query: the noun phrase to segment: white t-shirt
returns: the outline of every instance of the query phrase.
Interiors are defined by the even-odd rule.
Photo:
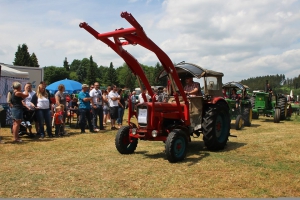
[[[108,95],[108,98],[109,106],[112,107],[118,106],[118,100],[112,100],[113,97],[120,97],[120,95],[116,92],[115,92],[112,90],[111,90]]]
[[[94,104],[102,105],[103,104],[102,101],[103,103],[102,98],[102,94],[101,90],[96,90],[95,88],[93,89],[89,92],[90,97],[92,97]]]
[[[24,101],[26,105],[27,106],[31,108],[33,108],[33,106],[31,106],[31,104],[32,96],[37,92],[34,91],[28,92],[29,95],[25,98],[24,97]],[[25,91],[22,93],[25,94]]]
[[[37,107],[40,109],[49,109],[50,105],[49,104],[49,99],[45,97],[41,97],[43,98],[38,98],[37,101]]]
[[[140,93],[138,97],[139,103],[144,103],[144,100],[142,96],[142,93]],[[152,97],[148,94],[145,94],[147,99],[147,102],[149,102],[151,98]]]

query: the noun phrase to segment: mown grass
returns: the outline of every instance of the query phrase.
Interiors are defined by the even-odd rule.
[[[81,198],[85,197],[98,198],[122,197],[139,198],[153,197],[158,198],[206,198],[275,197],[300,197],[300,154],[299,145],[300,135],[299,116],[294,116],[289,120],[274,124],[272,118],[261,117],[252,122],[252,126],[238,131],[231,129],[231,134],[238,137],[230,137],[227,146],[223,151],[217,152],[207,151],[201,138],[193,138],[189,146],[187,157],[183,162],[172,164],[167,161],[164,152],[164,142],[140,141],[134,154],[128,155],[122,155],[117,152],[114,142],[116,131],[107,131],[97,134],[80,134],[78,129],[69,129],[70,137],[40,140],[23,137],[24,142],[20,144],[9,143],[12,137],[8,128],[2,128],[0,135],[7,144],[0,144],[1,155],[0,160],[0,198]]]

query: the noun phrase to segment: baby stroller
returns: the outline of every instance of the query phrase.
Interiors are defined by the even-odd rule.
[[[35,109],[29,110],[24,107],[23,112],[23,120],[20,125],[19,134],[19,136],[28,135],[30,137],[34,137],[35,135],[29,132],[28,133],[28,128],[31,128],[32,127],[31,123],[32,123],[35,116]]]

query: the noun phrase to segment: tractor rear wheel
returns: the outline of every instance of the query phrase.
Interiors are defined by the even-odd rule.
[[[132,154],[136,149],[138,142],[139,141],[135,138],[130,138],[129,135],[130,126],[122,126],[118,131],[115,140],[115,145],[120,154]]]
[[[185,158],[187,151],[188,142],[187,137],[184,133],[184,132],[179,129],[173,129],[169,134],[167,138],[165,147],[166,151],[165,150],[167,157],[168,161],[172,163],[176,162],[181,161]]]
[[[244,125],[247,126],[251,126],[252,118],[253,117],[252,112],[252,108],[250,103],[248,106],[244,108],[243,117],[244,121]]]
[[[287,99],[283,96],[281,97],[279,97],[278,100],[278,105],[280,108],[280,120],[285,120],[287,116]]]
[[[222,102],[218,102],[218,103],[214,105],[210,105],[205,111],[205,113],[203,119],[203,139],[206,147],[210,150],[214,151],[224,149],[224,148],[227,143],[230,132],[230,119],[229,110],[228,106],[224,103]]]
[[[250,99],[251,104],[252,108],[255,108],[255,97],[253,95]]]
[[[243,128],[244,122],[243,117],[240,115],[238,115],[236,119],[235,126],[236,130],[241,130]]]
[[[274,119],[274,123],[279,123],[280,121],[280,117],[281,111],[280,113],[281,109],[279,108],[275,108]]]

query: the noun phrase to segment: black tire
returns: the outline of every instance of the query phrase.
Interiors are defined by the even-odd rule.
[[[279,108],[275,108],[274,119],[274,123],[279,123],[280,121],[280,117],[281,111],[280,113],[281,109]]]
[[[253,112],[252,110],[252,119],[259,119],[259,114],[257,112]]]
[[[209,106],[205,111],[205,113],[203,119],[203,138],[205,145],[209,150],[214,151],[224,149],[224,148],[227,143],[230,132],[230,120],[229,109],[228,107],[225,103],[221,102],[216,103],[218,104],[213,105],[209,105]]]
[[[280,108],[280,120],[285,120],[287,116],[287,99],[283,96],[281,97],[279,97],[278,100],[278,105]]]
[[[165,150],[167,157],[168,161],[172,163],[184,160],[185,156],[186,157],[188,142],[187,137],[184,133],[184,132],[178,129],[173,129],[169,134],[167,138],[165,147],[166,151]]]
[[[236,119],[235,125],[235,129],[237,130],[241,130],[242,129],[244,125],[244,121],[242,116],[240,115],[238,115]]]
[[[129,133],[130,127],[128,126],[122,126],[118,131],[115,140],[115,145],[120,154],[132,154],[136,149],[138,142],[139,141],[135,138],[131,138],[129,137]]]
[[[243,113],[244,125],[247,126],[251,126],[252,120],[253,115],[252,110],[251,104],[249,104],[249,106],[248,104],[246,108],[245,106]]]
[[[252,108],[255,108],[255,96],[252,96],[250,99],[251,104]]]

